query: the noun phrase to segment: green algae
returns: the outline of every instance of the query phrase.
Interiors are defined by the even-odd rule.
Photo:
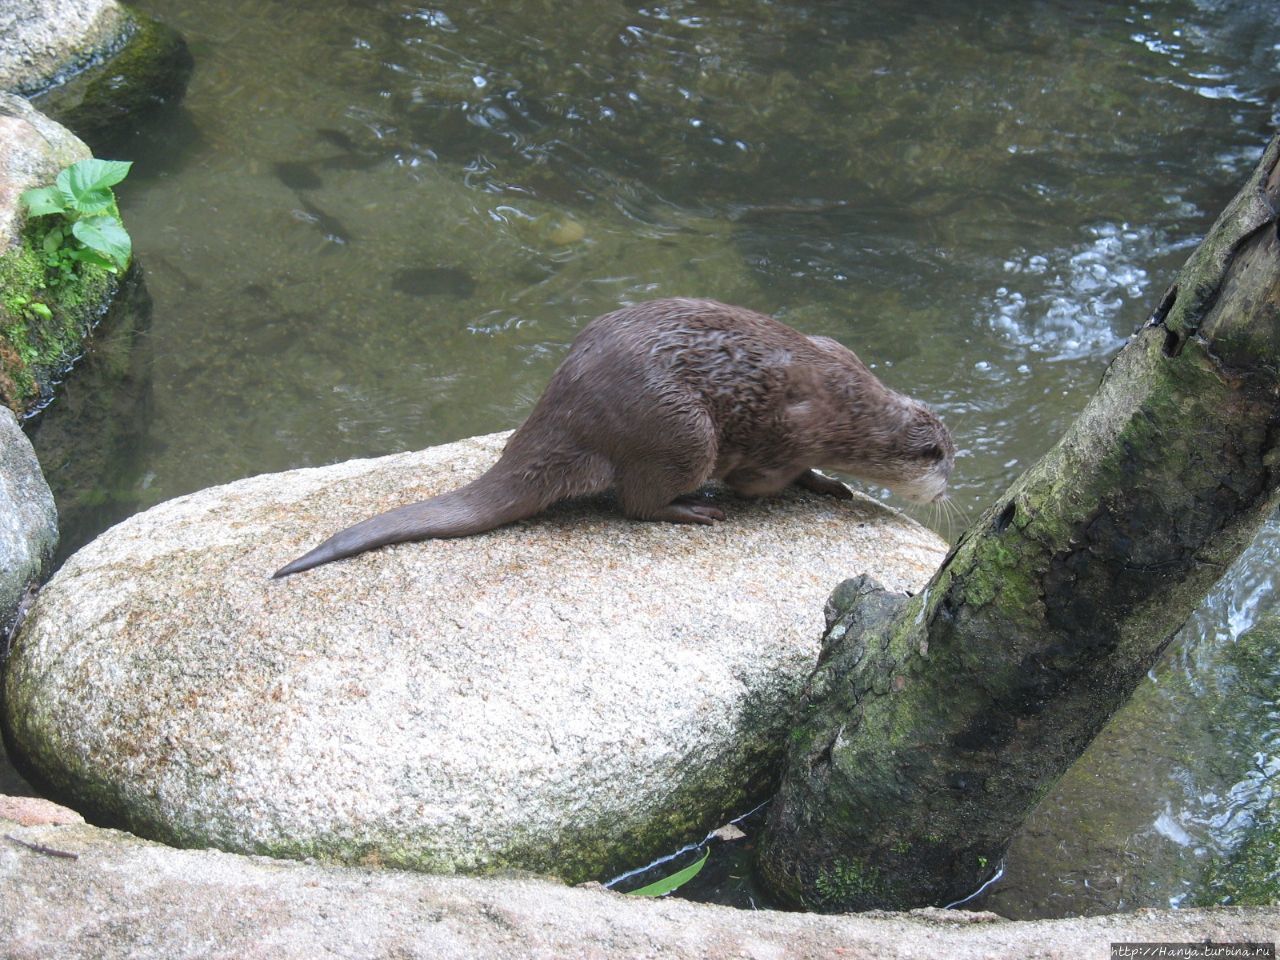
[[[884,897],[888,892],[889,886],[878,868],[860,858],[841,858],[819,868],[814,884],[818,906],[838,907],[842,904],[861,899]]]

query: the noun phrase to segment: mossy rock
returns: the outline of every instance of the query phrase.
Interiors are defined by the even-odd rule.
[[[42,232],[38,223],[29,223],[24,230],[18,244],[0,255],[0,402],[22,417],[37,411],[52,398],[55,384],[64,376],[83,349],[83,340],[108,309],[118,287],[118,277],[107,269],[82,263],[74,282],[51,286],[38,249]]]
[[[41,92],[31,99],[36,107],[72,130],[98,152],[110,136],[131,118],[148,112],[163,104],[182,99],[194,63],[185,42],[172,28],[129,9],[116,48],[64,82]]]
[[[85,338],[111,306],[121,283],[117,272],[82,261],[51,268],[46,262],[45,237],[62,219],[55,215],[27,218],[19,198],[25,190],[52,184],[61,170],[92,156],[88,146],[65,127],[41,113],[22,97],[0,92],[0,403],[22,418],[40,410],[52,397],[55,386],[85,351]]]

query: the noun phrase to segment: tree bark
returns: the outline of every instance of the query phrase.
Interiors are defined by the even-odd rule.
[[[757,863],[762,880],[784,902],[825,911],[945,905],[972,893],[993,875],[1022,820],[1130,694],[1194,608],[1276,507],[1280,457],[1280,238],[1277,232],[1280,142],[1273,139],[1253,175],[1212,227],[1149,319],[1112,362],[1091,402],[1057,445],[1017,481],[960,540],[922,594],[892,601],[867,580],[847,582],[836,595],[822,654],[802,700],[779,793],[773,802]]]

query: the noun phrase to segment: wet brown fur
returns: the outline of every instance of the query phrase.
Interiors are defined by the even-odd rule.
[[[944,424],[922,404],[886,388],[851,351],[827,337],[809,337],[763,314],[709,300],[667,299],[638,304],[599,317],[582,330],[525,423],[512,435],[498,462],[482,476],[457,490],[386,512],[345,529],[275,573],[279,577],[391,543],[476,534],[536,514],[559,500],[615,488],[627,516],[638,519],[711,524],[725,515],[714,506],[685,498],[709,480],[721,480],[741,495],[773,495],[794,482],[827,494],[849,496],[846,487],[812,470],[825,467],[885,485],[914,501],[927,502],[944,498],[955,448]]]

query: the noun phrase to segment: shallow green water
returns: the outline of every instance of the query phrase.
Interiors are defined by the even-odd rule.
[[[155,305],[145,346],[153,358],[146,430],[94,494],[102,521],[196,489],[266,471],[383,454],[516,425],[579,328],[593,316],[624,303],[664,295],[710,296],[754,307],[851,345],[890,385],[930,402],[952,426],[961,450],[952,497],[973,518],[1057,437],[1091,393],[1103,369],[1261,152],[1280,91],[1280,31],[1271,3],[1083,3],[575,2],[282,2],[145,0],[138,5],[186,35],[197,65],[184,106],[121,137],[109,153],[137,161],[120,199]],[[1177,751],[1125,767],[1132,790],[1060,792],[1014,850],[991,908],[1017,915],[1090,911],[1175,901],[1232,831],[1213,819],[1231,808],[1230,787],[1252,761],[1238,744],[1200,764]],[[1269,530],[1156,673],[1176,680],[1116,721],[1118,750],[1140,757],[1203,706],[1199,693],[1231,678],[1218,667],[1221,650],[1271,597],[1280,536]],[[1261,718],[1244,740],[1262,742],[1276,724]]]

